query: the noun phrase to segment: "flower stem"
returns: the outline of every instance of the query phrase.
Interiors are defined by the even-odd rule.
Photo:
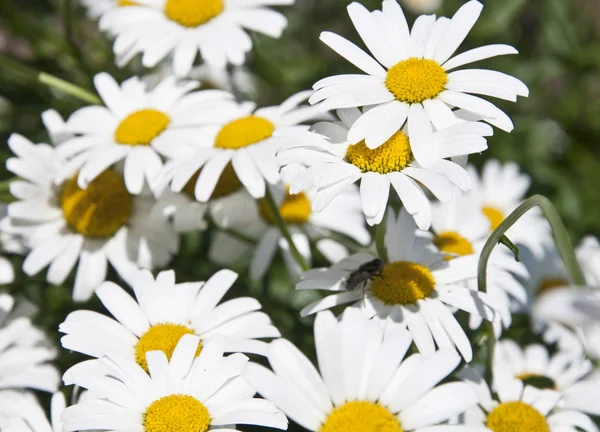
[[[90,104],[101,104],[102,102],[98,96],[78,86],[46,73],[42,72],[38,76],[39,82],[47,86],[61,91]]]
[[[568,232],[555,207],[545,196],[535,195],[526,200],[513,211],[491,234],[484,246],[479,259],[478,268],[478,291],[487,292],[487,285],[486,274],[488,261],[495,246],[502,241],[505,232],[519,220],[526,212],[535,207],[540,207],[551,226],[555,243],[572,283],[579,285],[585,285],[585,279],[576,257]],[[496,339],[491,322],[486,321],[488,333],[488,353],[486,375],[486,380],[491,386],[493,357]]]
[[[266,189],[265,200],[272,214],[279,231],[286,240],[290,248],[291,253],[296,261],[304,271],[309,270],[309,266],[304,258],[298,250],[292,239],[290,232],[285,222],[282,218],[278,207],[268,186]]]
[[[384,263],[388,263],[389,259],[385,242],[385,237],[387,229],[387,209],[380,224],[376,228],[375,238],[376,246],[377,253],[379,257]]]

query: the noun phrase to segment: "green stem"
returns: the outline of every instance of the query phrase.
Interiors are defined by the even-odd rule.
[[[61,79],[46,73],[42,72],[38,76],[39,82],[47,86],[61,91],[90,104],[101,104],[102,102],[98,96],[80,87]]]
[[[501,238],[499,243],[500,243],[507,247],[513,254],[517,262],[521,262],[520,255],[520,251],[518,247],[505,235],[504,234]]]
[[[375,241],[376,245],[376,249],[379,257],[384,263],[388,263],[389,259],[385,242],[385,238],[387,227],[387,209],[380,224],[376,228]]]
[[[285,222],[282,218],[278,207],[268,187],[266,187],[265,201],[268,206],[270,211],[279,230],[288,243],[291,252],[294,258],[303,270],[306,271],[310,268],[303,256],[301,255],[293,241],[289,230]]]
[[[571,281],[576,285],[585,285],[585,279],[576,257],[568,232],[555,207],[545,196],[535,195],[526,200],[513,211],[491,234],[484,246],[479,259],[478,268],[478,291],[487,292],[487,282],[486,278],[487,266],[490,256],[495,246],[502,241],[502,238],[508,229],[514,225],[526,212],[537,206],[541,208],[551,226],[555,243]],[[491,386],[492,374],[493,356],[496,340],[491,322],[485,321],[489,334],[488,345],[488,354],[486,376],[486,380]]]

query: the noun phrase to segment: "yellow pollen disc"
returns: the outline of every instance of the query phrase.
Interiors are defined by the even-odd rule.
[[[380,405],[365,401],[352,401],[335,408],[329,415],[318,431],[321,432],[404,432],[397,417],[385,408]]]
[[[371,287],[373,294],[385,303],[391,305],[395,304],[406,305],[412,304],[431,295],[435,289],[435,280],[428,268],[420,264],[406,261],[399,261],[390,264],[386,264],[380,276],[374,277]]]
[[[516,378],[522,381],[524,385],[527,385],[535,387],[539,389],[556,389],[556,384],[552,378],[542,375],[529,373],[525,373],[517,376]]]
[[[118,6],[122,7],[127,6],[134,6],[139,4],[134,1],[128,0],[119,0],[118,2]]]
[[[235,172],[231,163],[229,163],[223,171],[210,198],[215,199],[226,196],[240,189],[242,185]],[[184,186],[183,191],[186,195],[195,200],[195,186],[201,170],[192,176],[186,185]]]
[[[211,417],[209,411],[202,403],[192,396],[183,394],[172,394],[156,400],[148,407],[143,415],[143,422],[144,432],[204,432],[208,431],[211,423]]]
[[[345,158],[348,162],[359,168],[364,172],[375,172],[383,174],[400,171],[413,161],[414,157],[411,151],[409,139],[402,131],[398,131],[382,145],[374,149],[369,149],[364,140],[356,144],[347,147]]]
[[[307,222],[312,212],[311,203],[305,194],[301,192],[297,194],[293,195],[289,193],[289,187],[286,189],[284,199],[279,208],[279,211],[283,220],[288,223],[293,224],[303,224]],[[258,202],[261,215],[269,224],[275,224],[274,216],[269,207],[265,199],[260,199]]]
[[[275,125],[267,119],[251,115],[233,121],[227,124],[221,129],[216,138],[214,146],[218,148],[233,149],[237,149],[257,143],[267,138],[271,137],[275,129]]]
[[[442,252],[454,254],[461,256],[470,255],[474,253],[473,247],[469,241],[456,232],[453,231],[442,233],[436,236],[433,241],[437,248]],[[443,259],[448,260],[453,258],[452,256],[447,256]]]
[[[443,91],[448,80],[448,76],[442,67],[434,60],[418,58],[410,58],[400,62],[393,66],[388,70],[385,83],[388,90],[395,96],[397,100],[408,103],[420,103],[428,99],[432,99],[436,97]]]
[[[167,0],[165,7],[165,15],[171,20],[185,27],[196,27],[206,23],[220,14],[224,10],[223,0]]]
[[[556,277],[558,278],[545,278],[539,283],[537,295],[547,292],[551,290],[569,285],[569,281],[564,278]]]
[[[81,189],[77,184],[77,175],[65,182],[63,186],[60,198],[61,206],[65,220],[72,229],[86,237],[109,237],[116,233],[129,219],[132,212],[133,198],[128,192],[121,176],[108,168],[92,181],[86,189]]]
[[[181,337],[187,334],[195,334],[192,330],[183,325],[166,323],[163,323],[154,325],[142,335],[135,347],[135,355],[136,361],[142,368],[148,372],[148,367],[146,359],[146,353],[150,351],[163,351],[169,360],[171,357]],[[202,345],[200,342],[195,356],[198,356],[202,350]]]
[[[543,415],[530,405],[519,401],[515,402],[509,402],[498,405],[488,416],[486,426],[494,432],[549,432],[549,427]]]
[[[501,211],[494,207],[488,206],[484,206],[482,209],[483,212],[488,219],[491,225],[491,229],[494,230],[502,223],[504,219],[504,215]]]
[[[115,141],[120,144],[133,146],[140,145],[150,145],[151,141],[163,132],[169,124],[170,118],[165,114],[157,110],[151,109],[145,109],[134,112],[121,121],[115,133]]]

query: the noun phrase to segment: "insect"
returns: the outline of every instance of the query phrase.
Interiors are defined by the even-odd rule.
[[[345,290],[351,292],[361,288],[363,292],[363,297],[364,299],[366,285],[368,281],[373,279],[373,277],[381,275],[384,268],[384,263],[380,258],[376,258],[361,265],[349,275],[345,281],[344,286]]]

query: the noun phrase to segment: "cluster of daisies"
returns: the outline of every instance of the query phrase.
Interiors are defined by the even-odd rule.
[[[237,87],[225,67],[242,67],[253,43],[246,29],[279,38],[286,25],[285,16],[267,6],[291,5],[294,0],[98,0],[84,3],[113,42],[120,67],[140,54],[143,67],[161,66],[163,72],[118,82],[106,72],[93,77],[100,104],[81,108],[65,119],[52,109],[41,114],[50,142],[36,144],[17,134],[10,136],[7,169],[18,177],[9,186],[15,200],[6,207],[0,226],[3,252],[24,255],[22,272],[31,277],[44,271],[48,284],[72,284],[74,303],[98,298],[107,314],[83,308],[70,313],[58,327],[62,348],[81,361],[61,373],[53,363],[59,352],[35,325],[36,305],[0,293],[0,431],[102,431],[177,432],[235,431],[240,424],[285,430],[289,421],[314,432],[554,432],[599,431],[593,416],[600,416],[600,372],[593,370],[600,357],[600,243],[590,236],[577,247],[577,261],[585,276],[585,286],[576,285],[555,248],[551,228],[541,213],[529,212],[505,233],[521,252],[522,263],[503,245],[493,250],[485,275],[487,291],[478,291],[478,262],[490,235],[526,197],[531,181],[515,164],[488,160],[480,174],[468,162],[468,155],[485,151],[495,128],[511,132],[513,121],[486,97],[515,101],[529,93],[522,81],[498,71],[462,67],[484,59],[518,52],[511,46],[495,44],[456,53],[483,10],[480,1],[467,1],[452,18],[420,15],[410,29],[397,0],[383,0],[380,10],[370,11],[358,2],[347,6],[349,16],[367,51],[334,32],[322,32],[321,40],[355,67],[357,73],[327,77],[276,106],[261,108],[232,94]],[[296,288],[312,299],[293,319],[314,314],[315,359],[310,359],[280,333],[256,297],[235,296],[238,274],[224,268],[205,281],[179,283],[172,267],[180,248],[180,233],[213,230],[208,260],[225,268],[245,261],[249,279],[263,280],[279,253]],[[523,346],[503,336],[517,317],[540,343]],[[1,258],[0,283],[9,284],[16,278],[10,261]],[[222,89],[204,89],[195,77],[211,75]],[[315,254],[331,266],[313,269]]]

